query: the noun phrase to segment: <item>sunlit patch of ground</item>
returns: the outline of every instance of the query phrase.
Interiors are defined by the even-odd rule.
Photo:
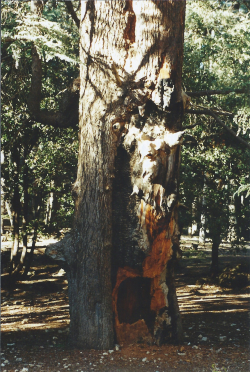
[[[5,332],[11,332],[31,330],[59,329],[64,328],[69,325],[69,307],[68,303],[66,274],[64,270],[59,267],[56,263],[48,259],[44,254],[45,250],[44,241],[40,243],[35,251],[35,258],[27,279],[16,283],[15,288],[8,287],[7,282],[8,273],[3,272],[2,277],[4,284],[2,288],[1,323],[1,328],[2,334]],[[8,246],[6,242],[2,255],[2,259],[7,263],[7,257],[9,253]],[[55,239],[48,239],[46,245],[56,241]]]

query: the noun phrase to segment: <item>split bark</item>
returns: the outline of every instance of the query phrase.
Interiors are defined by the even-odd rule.
[[[142,340],[159,344],[168,340],[173,332],[178,342],[182,341],[182,330],[173,277],[174,260],[179,257],[177,209],[178,189],[178,179],[181,140],[184,133],[181,129],[183,110],[181,79],[182,71],[185,0],[136,1],[114,0],[109,1],[87,1],[82,9],[80,52],[81,66],[79,151],[78,172],[73,191],[75,198],[75,218],[73,232],[70,238],[49,249],[56,256],[66,256],[69,287],[70,317],[70,337],[73,344],[79,347],[103,349],[112,347],[114,342],[124,343]]]

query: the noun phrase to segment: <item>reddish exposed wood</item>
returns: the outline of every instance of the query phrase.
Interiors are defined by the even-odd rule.
[[[146,230],[148,238],[151,242],[151,249],[149,253],[142,264],[143,272],[141,273],[137,270],[132,269],[128,267],[118,269],[116,284],[112,294],[113,309],[115,316],[115,327],[117,340],[119,343],[128,344],[142,339],[148,342],[152,342],[152,331],[142,318],[131,324],[127,323],[120,323],[119,318],[118,309],[117,305],[118,301],[118,294],[121,283],[130,278],[137,278],[142,277],[151,279],[150,288],[150,309],[156,317],[160,310],[168,306],[167,292],[164,293],[164,280],[162,283],[161,275],[166,269],[167,263],[171,258],[173,253],[172,246],[172,240],[168,237],[173,236],[175,224],[172,218],[168,225],[163,219],[158,217],[153,207],[141,201],[141,206],[139,219],[142,227]],[[125,299],[128,304],[126,310],[132,314],[136,299],[133,298],[131,289],[131,296]],[[159,232],[163,224],[168,227]]]
[[[152,280],[152,293],[151,306],[151,310],[156,312],[157,313],[160,309],[165,307],[166,305],[166,299],[163,292],[158,283],[158,278],[157,276],[153,282]],[[154,283],[155,282],[157,283]]]
[[[139,320],[135,323],[131,324],[127,324],[125,323],[116,325],[116,329],[117,341],[120,344],[124,345],[128,345],[139,340],[143,340],[144,342],[148,342],[152,341],[152,337],[144,320],[142,319],[140,320]]]

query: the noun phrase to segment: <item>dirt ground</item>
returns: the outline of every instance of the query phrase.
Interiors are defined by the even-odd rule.
[[[56,263],[44,255],[45,248],[49,241],[40,241],[38,246],[28,280],[19,282],[12,288],[8,286],[6,267],[9,256],[10,241],[3,243],[2,248],[1,345],[1,371],[27,371],[79,371],[132,372],[136,371],[155,372],[170,372],[174,371],[185,372],[220,372],[250,371],[250,332],[249,285],[242,288],[223,288],[208,278],[211,253],[209,245],[193,250],[188,249],[190,242],[182,242],[183,258],[176,271],[176,282],[178,298],[186,340],[182,346],[176,346],[169,344],[160,346],[143,344],[134,344],[127,347],[120,346],[108,351],[80,350],[70,348],[68,341],[69,314],[66,273]],[[241,263],[250,268],[250,257],[249,250],[235,255],[225,247],[220,250],[220,269],[228,265],[234,266]]]

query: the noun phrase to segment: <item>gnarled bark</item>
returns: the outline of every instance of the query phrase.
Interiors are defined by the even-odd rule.
[[[173,262],[179,255],[177,211],[178,187],[178,177],[181,139],[184,133],[181,129],[183,109],[181,84],[185,6],[185,1],[160,0],[140,1],[111,0],[107,1],[86,1],[82,7],[80,52],[81,66],[79,153],[78,172],[73,191],[75,198],[75,222],[70,242],[70,263],[68,267],[70,314],[70,337],[73,344],[82,347],[102,349],[113,347],[115,330],[115,339],[120,343],[142,340],[160,343],[169,339],[172,333],[181,341],[182,331],[173,278]],[[63,247],[59,252],[65,252]]]

